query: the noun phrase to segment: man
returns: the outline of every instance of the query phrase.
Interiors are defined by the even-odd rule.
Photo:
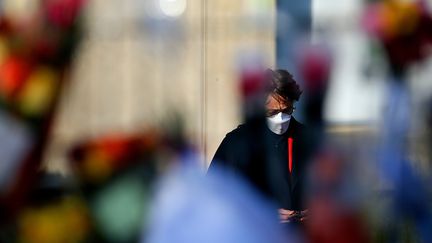
[[[280,207],[279,214],[282,222],[303,220],[305,206],[303,202],[303,196],[304,178],[308,153],[307,148],[305,129],[292,115],[295,109],[294,102],[298,101],[302,92],[291,74],[284,70],[267,70],[266,81],[270,83],[270,89],[266,96],[265,109],[265,117],[261,115],[247,121],[234,130],[227,134],[218,148],[209,168],[209,174],[218,167],[230,170],[243,177],[264,195],[273,200]]]

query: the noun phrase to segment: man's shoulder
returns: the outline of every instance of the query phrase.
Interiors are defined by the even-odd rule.
[[[307,136],[307,132],[308,132],[307,126],[306,126],[302,123],[293,118],[292,119],[290,122],[290,134],[291,134],[296,137],[302,137]]]
[[[302,123],[297,120],[293,117],[291,121],[290,121],[296,129],[298,129],[302,130],[306,128],[306,126]]]
[[[244,134],[246,131],[246,126],[245,124],[241,124],[237,126],[238,127],[234,129],[226,134],[226,137],[233,138],[234,138],[244,135]]]

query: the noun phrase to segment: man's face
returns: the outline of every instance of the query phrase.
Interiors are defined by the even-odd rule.
[[[276,94],[271,94],[267,96],[266,107],[266,116],[269,117],[277,114],[280,112],[285,113],[290,115],[293,113],[294,105],[293,107],[293,102],[290,100],[285,99],[282,97]]]

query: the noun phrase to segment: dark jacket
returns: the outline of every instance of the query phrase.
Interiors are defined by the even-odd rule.
[[[243,177],[262,193],[277,203],[279,207],[292,210],[299,210],[304,209],[303,200],[303,195],[306,167],[306,163],[308,159],[308,152],[306,140],[307,136],[305,127],[293,118],[290,122],[288,130],[284,134],[280,135],[275,134],[268,129],[264,119],[257,120],[248,122],[240,126],[226,135],[216,152],[214,157],[210,165],[208,173],[211,173],[216,167],[220,167],[230,170]],[[292,174],[288,169],[288,138],[293,138],[292,151]]]

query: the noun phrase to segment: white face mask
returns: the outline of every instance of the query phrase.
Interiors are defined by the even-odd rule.
[[[285,113],[279,112],[279,113],[270,117],[267,117],[267,125],[270,130],[276,134],[280,135],[286,132],[288,128],[291,117],[291,115]]]

